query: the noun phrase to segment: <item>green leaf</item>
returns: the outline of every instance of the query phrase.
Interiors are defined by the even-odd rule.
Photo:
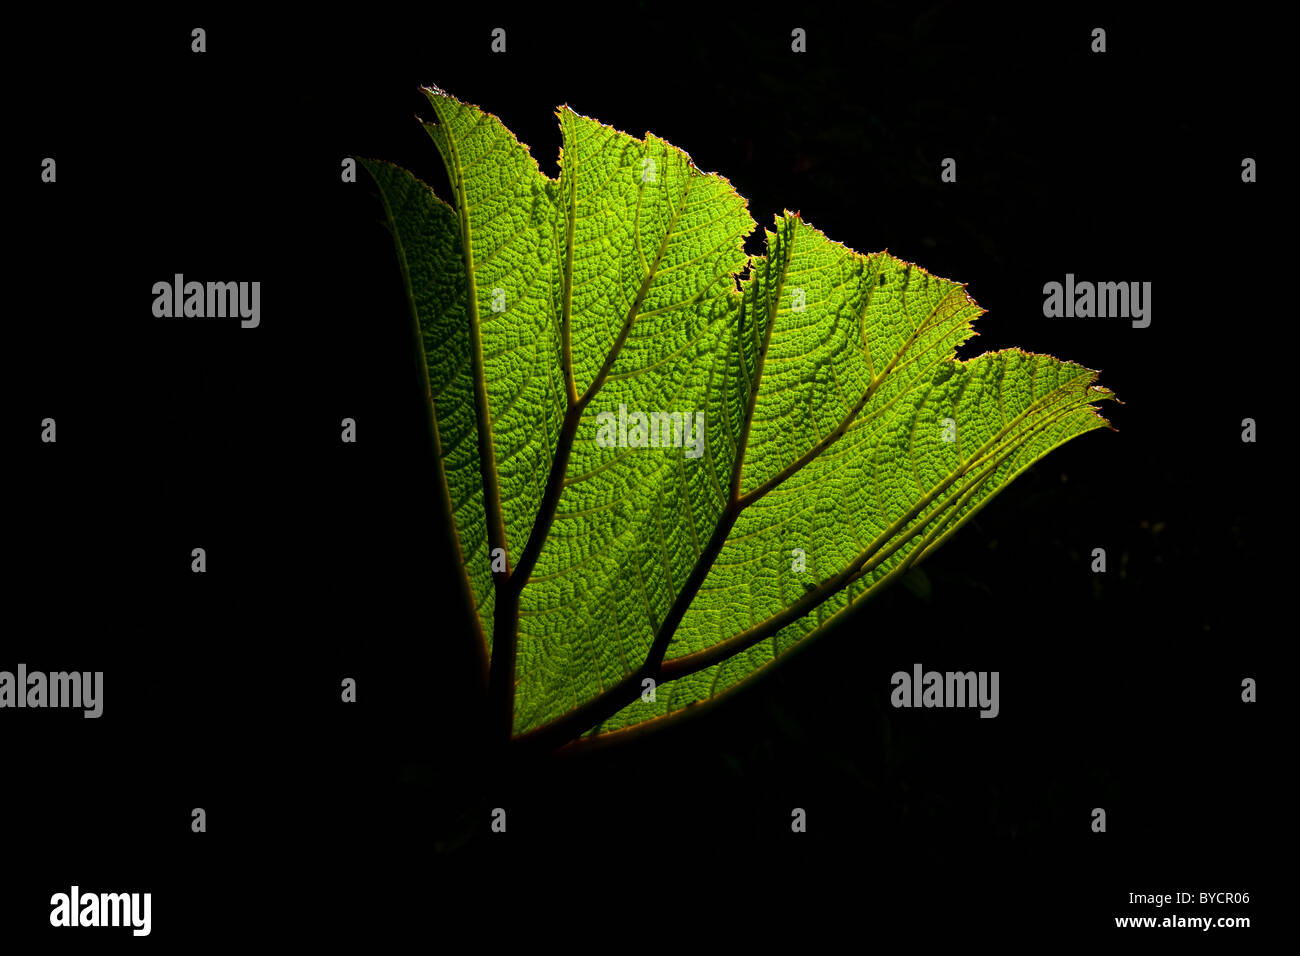
[[[362,159],[378,185],[424,350],[442,487],[434,490],[451,514],[485,656],[490,655],[489,695],[500,736],[552,747],[583,733],[604,735],[660,720],[721,694],[775,661],[914,566],[1039,457],[1071,438],[1107,424],[1092,402],[1113,398],[1084,367],[1015,349],[956,358],[981,311],[961,286],[883,252],[859,256],[787,211],[766,233],[766,255],[749,258],[742,245],[756,223],[726,178],[697,170],[685,153],[650,134],[639,140],[562,107],[560,178],[550,180],[497,117],[429,88],[436,122],[425,125],[448,169],[451,205],[400,167]],[[653,417],[652,440],[638,446],[637,412]]]

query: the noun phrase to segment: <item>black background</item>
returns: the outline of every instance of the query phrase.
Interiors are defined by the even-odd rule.
[[[1251,915],[1233,945],[1254,942],[1269,921],[1269,869],[1280,856],[1275,727],[1286,686],[1277,660],[1287,596],[1269,540],[1288,519],[1281,454],[1289,322],[1274,149],[1280,28],[1253,17],[1145,21],[1106,7],[1013,14],[958,4],[786,8],[778,15],[626,3],[574,27],[563,12],[374,8],[280,19],[202,9],[135,21],[39,15],[12,28],[6,161],[12,208],[5,335],[9,571],[0,669],[105,671],[105,712],[0,711],[4,939],[34,933],[81,947],[149,944],[122,930],[49,930],[52,892],[150,890],[155,945],[239,942],[263,933],[330,944],[346,937],[495,940],[505,934],[562,946],[689,945],[723,933],[861,942],[942,932],[992,940],[1195,931],[1115,930],[1113,916],[1158,913],[1126,904],[1129,892],[1250,891],[1250,906],[1174,908],[1185,915]],[[1126,404],[1105,408],[1118,430],[1089,433],[1038,464],[898,587],[722,706],[627,745],[501,773],[481,752],[466,612],[453,602],[401,279],[373,184],[340,182],[340,160],[352,153],[397,161],[448,195],[439,157],[414,117],[429,118],[422,82],[495,112],[554,176],[560,103],[639,136],[648,128],[729,178],[762,228],[787,207],[854,250],[891,252],[961,282],[987,311],[962,355],[1015,345],[1091,365]],[[891,709],[889,675],[913,665],[1001,671],[1001,715]],[[262,281],[262,324],[153,318],[151,285],[178,272],[196,280]],[[1152,281],[1152,324],[1042,317],[1042,285],[1070,273],[1090,281]],[[1260,161],[1260,183],[1240,182],[1244,156]],[[507,834],[489,832],[490,808],[507,808]],[[1260,681],[1260,703],[1240,702],[1245,676]],[[1093,26],[1108,29],[1108,52],[1089,52]],[[57,184],[38,181],[43,157],[57,158]],[[942,158],[957,158],[958,183],[939,182]],[[208,573],[190,573],[191,548],[207,549]],[[790,833],[791,808],[807,809],[808,833]],[[339,702],[342,678],[358,680],[358,703]],[[343,417],[357,419],[358,443],[338,441]],[[191,808],[207,809],[208,833],[190,832]],[[807,29],[808,53],[789,52],[793,27]],[[1240,442],[1245,416],[1259,421],[1260,442]],[[57,419],[58,444],[39,442],[44,417]],[[1107,574],[1089,571],[1094,546],[1108,550]],[[507,29],[507,54],[489,52],[494,26]],[[192,27],[206,28],[208,53],[190,52]],[[1090,832],[1092,807],[1107,809],[1107,833]]]

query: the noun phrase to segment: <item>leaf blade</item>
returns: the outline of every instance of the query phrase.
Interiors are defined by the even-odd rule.
[[[1090,369],[1015,349],[957,359],[982,311],[962,286],[883,252],[864,256],[833,242],[798,216],[777,216],[764,257],[745,257],[742,242],[754,227],[745,202],[723,177],[698,171],[685,153],[650,134],[639,140],[567,109],[557,111],[563,143],[559,180],[549,180],[496,117],[430,89],[438,124],[427,125],[452,180],[461,253],[483,506],[482,529],[467,563],[498,539],[510,554],[510,572],[496,575],[492,618],[502,647],[494,648],[493,669],[514,737],[562,740],[596,724],[595,733],[618,733],[668,718],[730,689],[792,651],[936,548],[1028,466],[1059,445],[1105,424],[1093,402],[1113,398]],[[661,680],[663,700],[651,706],[633,700],[644,675]],[[510,302],[490,317],[481,309],[487,284]],[[445,348],[465,357],[459,331]],[[395,234],[422,224],[394,221]]]

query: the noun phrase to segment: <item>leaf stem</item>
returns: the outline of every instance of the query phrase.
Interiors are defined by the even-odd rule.
[[[580,396],[576,392],[570,348],[570,333],[572,298],[572,270],[577,201],[572,170],[568,168],[568,217],[561,326],[568,404],[535,520],[518,561],[498,583],[488,705],[504,726],[504,739],[509,741],[513,732],[514,702],[520,596],[539,558],[553,523],[563,489],[568,463],[583,413],[604,385],[634,325],[667,251],[678,220],[687,203],[693,177],[688,174],[681,196],[666,227],[655,256],[644,277],[602,366]],[[501,735],[499,726],[494,734]]]

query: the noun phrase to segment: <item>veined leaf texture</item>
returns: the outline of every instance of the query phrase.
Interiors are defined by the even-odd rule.
[[[748,256],[742,244],[756,226],[745,201],[724,177],[698,170],[685,152],[650,134],[640,140],[562,107],[560,178],[551,180],[499,119],[434,88],[425,90],[436,119],[425,126],[445,164],[452,192],[445,200],[403,168],[363,159],[380,192],[423,345],[442,487],[428,490],[450,513],[503,735],[554,741],[621,732],[666,718],[725,693],[811,637],[932,551],[1038,458],[1076,436],[1107,425],[1094,403],[1115,397],[1083,366],[1015,349],[957,358],[981,311],[962,286],[884,252],[858,255],[788,211],[773,220],[763,256]]]

